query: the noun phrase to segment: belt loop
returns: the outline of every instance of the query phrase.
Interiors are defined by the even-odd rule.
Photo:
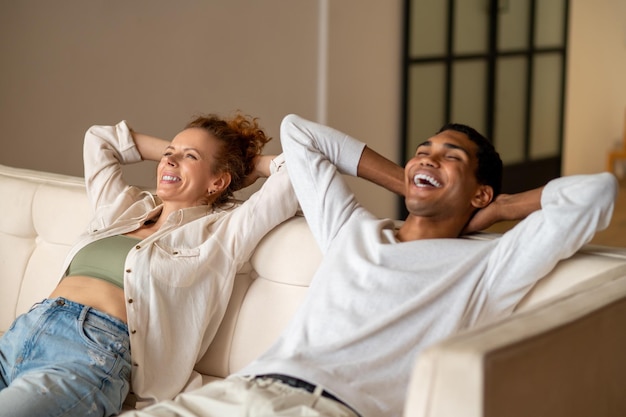
[[[317,385],[314,390],[313,393],[317,398],[321,397],[323,393],[324,389],[321,385]]]
[[[87,314],[88,314],[91,309],[91,307],[87,306],[83,306],[82,310],[80,312],[78,319],[79,322],[84,322],[86,319]]]

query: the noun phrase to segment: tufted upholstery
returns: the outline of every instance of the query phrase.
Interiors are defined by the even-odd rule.
[[[576,416],[599,402],[610,415],[626,415],[626,402],[622,394],[626,372],[626,355],[616,353],[626,351],[626,263],[626,249],[586,246],[570,259],[562,261],[519,305],[517,313],[499,323],[450,338],[430,348],[417,361],[408,395],[406,417],[497,416],[529,415]],[[50,293],[57,282],[64,257],[91,217],[81,178],[0,166],[0,309],[0,334],[7,329],[16,316]],[[196,368],[207,380],[222,378],[239,369],[266,349],[278,335],[305,296],[309,282],[321,256],[303,217],[296,216],[277,227],[262,240],[249,262],[239,271],[226,315],[214,342]],[[481,234],[478,239],[493,239],[495,235]],[[564,401],[574,403],[575,407],[562,407]],[[587,364],[576,378],[579,364]],[[548,375],[541,374],[546,369],[554,370]],[[582,377],[594,378],[591,384]]]
[[[81,179],[51,174],[41,174],[35,171],[13,169],[1,166],[0,171],[0,273],[0,331],[5,331],[17,315],[27,310],[34,302],[46,297],[53,289],[59,276],[63,260],[70,246],[86,225],[90,210]]]

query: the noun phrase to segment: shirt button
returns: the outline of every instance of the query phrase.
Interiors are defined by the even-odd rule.
[[[128,303],[133,303],[134,300],[131,298],[129,298],[128,301]]]
[[[138,250],[142,247],[140,245],[136,245],[135,248],[137,250]]]
[[[135,334],[136,332],[136,330],[132,330],[131,333],[131,334]]]
[[[131,273],[132,271],[130,268],[128,270],[127,268],[125,272],[127,273]]]

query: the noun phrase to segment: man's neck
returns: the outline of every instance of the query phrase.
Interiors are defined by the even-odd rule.
[[[396,235],[399,240],[403,242],[424,239],[451,238],[456,238],[460,236],[465,226],[455,219],[442,220],[426,217],[418,217],[410,214],[398,230]]]

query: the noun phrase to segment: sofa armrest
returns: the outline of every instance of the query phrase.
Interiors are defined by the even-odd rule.
[[[560,417],[626,415],[626,397],[623,393],[626,378],[626,274],[611,280],[601,280],[595,287],[588,284],[580,290],[515,314],[499,322],[463,333],[432,346],[419,355],[413,370],[404,413],[406,417],[440,417],[543,416]]]

